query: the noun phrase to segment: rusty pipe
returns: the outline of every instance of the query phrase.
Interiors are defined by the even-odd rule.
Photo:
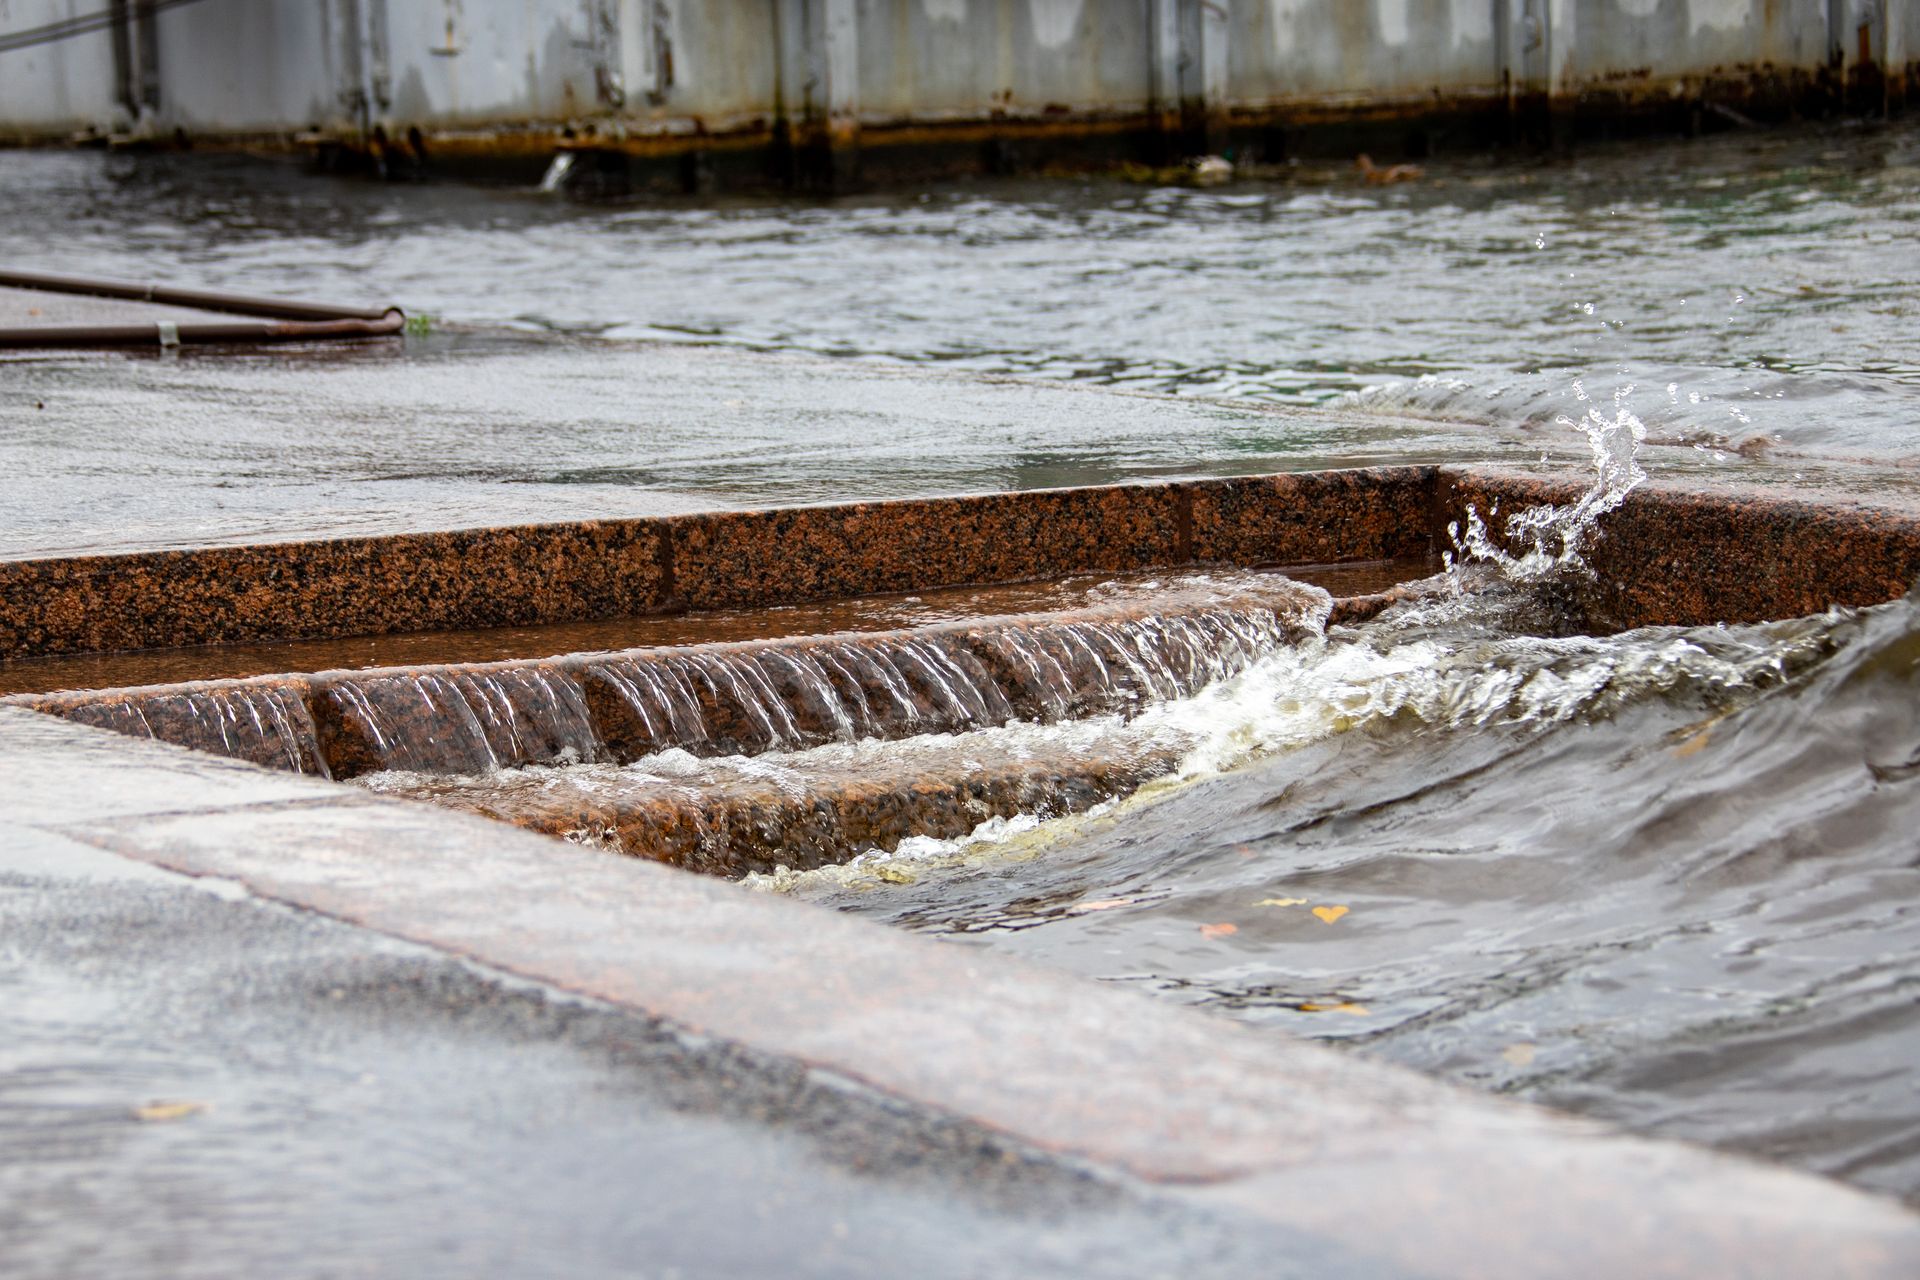
[[[125,299],[284,320],[330,321],[381,321],[400,310],[396,307],[358,308],[215,291],[182,288],[148,282],[135,282],[0,268],[0,285],[32,290]]]
[[[391,306],[373,318],[360,317],[323,320],[245,320],[198,322],[150,322],[133,324],[42,326],[0,329],[0,349],[123,346],[268,343],[383,336],[401,333],[406,323],[403,310]]]

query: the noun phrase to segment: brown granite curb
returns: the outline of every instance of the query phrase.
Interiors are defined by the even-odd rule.
[[[523,625],[841,598],[941,586],[1032,581],[1087,571],[1124,571],[1201,563],[1272,564],[1384,559],[1426,553],[1433,468],[1405,467],[1226,480],[1140,484],[421,534],[100,556],[0,561],[0,660],[117,650]]]
[[[64,654],[529,625],[851,598],[888,591],[1039,580],[1087,571],[1124,571],[1198,564],[1269,565],[1373,560],[1422,555],[1447,545],[1446,527],[1472,500],[1482,511],[1578,497],[1581,483],[1468,468],[1396,467],[954,497],[101,556],[0,561],[0,661]],[[1590,600],[1596,627],[1748,620],[1880,602],[1904,592],[1920,571],[1920,515],[1751,492],[1646,487],[1606,519],[1590,553],[1605,588]]]

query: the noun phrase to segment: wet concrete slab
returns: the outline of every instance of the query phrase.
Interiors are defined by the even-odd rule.
[[[1097,484],[1121,480],[1478,456],[1537,457],[1537,445],[1490,442],[1467,427],[1251,403],[1233,404],[777,354],[666,344],[595,342],[486,331],[263,351],[157,355],[46,353],[5,358],[0,405],[15,427],[0,439],[0,558],[450,530],[516,523],[626,518],[692,511]]]
[[[1362,1277],[1404,1274],[1122,1181],[1064,1165],[971,1125],[904,1111],[848,1083],[683,1034],[646,1017],[252,897],[223,883],[182,878],[45,831],[9,826],[0,859],[0,1271],[23,1280],[120,1276],[778,1276],[1243,1274]]]
[[[1102,1176],[1145,1185],[1259,1233],[1285,1230],[1277,1264],[1354,1263],[1384,1274],[1475,1275],[1544,1265],[1561,1275],[1908,1275],[1920,1262],[1920,1222],[1903,1209],[1810,1177],[1668,1144],[1466,1093],[1394,1068],[867,924],[664,868],[300,779],[272,779],[292,792],[259,797],[232,783],[257,771],[8,709],[0,710],[0,786],[11,828],[109,850],[134,862],[230,886],[227,890],[607,1004],[776,1062],[850,1081],[929,1123],[958,1123]],[[128,767],[171,779],[170,799],[148,794],[103,816],[91,804]]]

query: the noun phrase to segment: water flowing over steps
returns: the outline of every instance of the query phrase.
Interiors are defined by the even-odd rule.
[[[1178,746],[1126,734],[1088,739],[1066,732],[1003,743],[982,732],[1009,725],[1079,727],[1092,719],[1109,726],[1243,670],[1264,654],[1324,629],[1335,607],[1327,593],[1277,574],[1240,574],[1229,579],[1200,578],[1074,608],[888,630],[569,655],[548,659],[302,675],[25,697],[13,701],[78,721],[297,772],[370,779],[375,788],[670,862],[724,873],[819,865],[920,835],[959,837],[991,817],[1078,812],[1174,767]],[[668,759],[705,763],[661,774]]]
[[[1175,769],[1182,751],[1176,734],[1137,736],[1110,722],[1038,730],[1038,737],[989,730],[848,748],[836,745],[772,756],[650,761],[642,766],[534,767],[480,777],[383,772],[366,778],[369,788],[484,816],[580,843],[723,875],[814,869],[872,851],[892,851],[911,836],[950,839],[967,835],[985,821],[1025,814],[1047,819],[1085,811]]]

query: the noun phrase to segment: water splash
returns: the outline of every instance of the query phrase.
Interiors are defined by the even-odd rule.
[[[569,176],[574,168],[576,157],[573,152],[560,152],[553,157],[538,186],[538,190],[545,194],[553,194],[562,191]]]
[[[1471,562],[1487,566],[1512,583],[1537,583],[1575,573],[1591,574],[1581,550],[1604,516],[1618,508],[1648,477],[1637,459],[1646,437],[1646,427],[1626,404],[1635,389],[1629,385],[1615,390],[1612,416],[1590,404],[1580,422],[1562,415],[1559,424],[1584,431],[1592,457],[1594,477],[1590,488],[1572,505],[1540,504],[1511,516],[1504,527],[1504,545],[1496,541],[1476,508],[1469,504],[1464,521],[1448,525],[1453,548],[1445,554],[1448,571],[1459,590],[1463,582],[1463,567]],[[1573,392],[1581,402],[1589,401],[1584,388],[1576,381]]]
[[[1164,767],[1133,794],[1107,806],[1122,814],[1153,803],[1194,783],[1343,734],[1435,735],[1496,725],[1528,735],[1577,719],[1606,719],[1637,703],[1655,699],[1696,705],[1706,717],[1778,685],[1832,651],[1836,614],[1737,628],[1652,628],[1610,637],[1537,637],[1502,630],[1498,606],[1478,613],[1443,600],[1397,607],[1373,623],[1275,650],[1236,676],[1103,729],[1108,752],[1123,740],[1132,752],[1164,760]],[[925,870],[1031,857],[1085,829],[1092,814],[1025,815],[950,838],[905,841],[887,857],[868,855],[840,867],[749,878],[754,887],[784,892],[902,880],[884,864],[912,861]],[[1479,591],[1480,602],[1509,589],[1497,582]],[[990,734],[981,736],[979,751],[997,750]],[[1028,738],[1023,746],[1044,751],[1049,744]],[[790,757],[786,766],[805,772],[805,761]]]

